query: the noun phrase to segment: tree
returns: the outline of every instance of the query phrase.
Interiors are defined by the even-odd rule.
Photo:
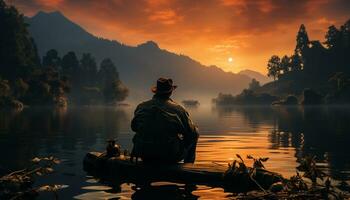
[[[324,43],[325,44],[326,44],[328,48],[332,48],[336,47],[339,43],[341,38],[341,32],[333,25],[329,27],[327,32],[325,36],[326,40]]]
[[[116,78],[119,79],[119,75],[117,71],[116,67],[112,60],[109,58],[103,59],[100,65],[100,69],[99,74],[102,79],[106,79],[108,80]]]
[[[120,101],[124,100],[127,96],[128,94],[128,90],[122,83],[119,79],[119,75],[117,71],[116,67],[111,59],[107,58],[102,61],[100,66],[99,77],[100,82],[102,89],[103,87],[103,92],[105,99],[107,102]]]
[[[97,65],[94,57],[89,53],[84,53],[80,61],[81,69],[82,70],[83,82],[85,85],[92,86],[96,84],[97,69]]]
[[[0,78],[0,101],[2,98],[6,98],[10,96],[11,96],[11,89],[8,81],[6,80],[4,80]]]
[[[297,44],[296,43],[295,54],[301,56],[302,56],[304,51],[308,46],[309,42],[308,34],[307,33],[306,28],[303,23],[301,25],[298,32],[296,40]]]
[[[281,59],[281,65],[280,67],[283,72],[283,74],[285,74],[290,71],[291,71],[291,58],[286,55]]]
[[[43,59],[42,63],[44,67],[52,67],[57,70],[58,70],[61,62],[61,58],[58,55],[58,54],[57,50],[53,49],[52,49],[50,50],[49,50],[43,58]]]
[[[3,0],[0,0],[0,67],[0,73],[3,77],[12,81],[19,77],[29,77],[32,72],[33,72],[34,68],[40,65],[39,59],[37,51],[35,44],[29,34],[23,15],[19,13],[15,7],[11,6],[7,6]]]
[[[14,93],[13,95],[18,99],[19,99],[23,98],[26,94],[29,88],[29,86],[23,79],[19,78],[14,82],[14,89],[13,93]]]
[[[341,42],[343,47],[348,48],[350,47],[350,20],[348,20],[345,24],[340,27],[341,37]]]
[[[291,64],[290,62],[291,71],[299,71],[303,69],[303,65],[301,57],[298,55],[292,55],[290,60]]]
[[[78,73],[75,73],[79,67],[79,62],[76,55],[73,51],[69,51],[62,59],[61,65],[62,67],[62,74],[69,76],[67,77],[73,77],[71,76]]]
[[[253,78],[251,82],[250,84],[249,82],[249,90],[253,90],[252,91],[259,88],[260,86],[260,82]]]
[[[280,73],[280,69],[281,63],[280,59],[277,55],[273,55],[269,60],[267,65],[268,73],[267,75],[270,77],[274,77],[273,78],[275,81],[277,77],[278,77]]]

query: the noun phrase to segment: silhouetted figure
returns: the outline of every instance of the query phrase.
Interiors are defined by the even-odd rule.
[[[131,126],[132,129],[136,134],[133,139],[134,146],[130,157],[140,157],[144,161],[174,163],[178,162],[184,159],[184,163],[193,163],[195,160],[195,154],[198,137],[198,130],[191,120],[187,111],[180,105],[173,101],[170,97],[172,93],[177,87],[173,85],[172,79],[160,78],[157,81],[157,86],[152,88],[152,92],[155,94],[151,100],[142,103],[138,105],[135,111]]]

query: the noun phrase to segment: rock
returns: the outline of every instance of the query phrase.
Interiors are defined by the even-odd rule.
[[[278,182],[273,184],[272,184],[269,189],[271,192],[276,193],[281,191],[285,188],[284,187],[282,182]]]
[[[318,94],[318,93],[311,89],[307,88],[308,89],[304,89],[303,94],[303,99],[302,104],[305,105],[319,105],[323,103],[323,99],[322,95]]]
[[[298,101],[297,97],[296,97],[293,95],[289,95],[285,100],[277,101],[273,102],[272,105],[298,105]]]

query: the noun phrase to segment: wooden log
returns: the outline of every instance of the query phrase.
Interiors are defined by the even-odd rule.
[[[90,174],[110,181],[122,183],[148,184],[155,181],[166,181],[189,184],[199,184],[217,187],[229,188],[232,191],[247,191],[255,189],[259,189],[257,185],[247,177],[232,177],[228,178],[223,176],[228,167],[212,164],[151,164],[139,162],[137,163],[131,162],[129,156],[125,156],[106,158],[101,152],[89,152],[84,159],[84,170]],[[255,177],[262,187],[267,188],[274,183],[279,181],[281,177],[279,174],[274,173],[264,170],[258,170]]]

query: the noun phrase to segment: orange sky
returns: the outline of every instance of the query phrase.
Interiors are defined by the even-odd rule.
[[[296,33],[301,22],[306,25],[310,38],[323,40],[325,31],[329,25],[334,24],[338,26],[350,18],[350,0],[345,0],[7,0],[7,2],[16,6],[26,15],[31,16],[40,10],[49,11],[59,10],[69,18],[83,27],[90,32],[98,36],[116,40],[129,45],[136,45],[148,40],[155,40],[161,48],[181,54],[185,54],[197,60],[206,65],[216,65],[227,71],[237,72],[243,69],[250,69],[265,73],[267,60],[274,54],[280,55],[293,53]],[[229,57],[233,57],[233,62],[228,62]]]

